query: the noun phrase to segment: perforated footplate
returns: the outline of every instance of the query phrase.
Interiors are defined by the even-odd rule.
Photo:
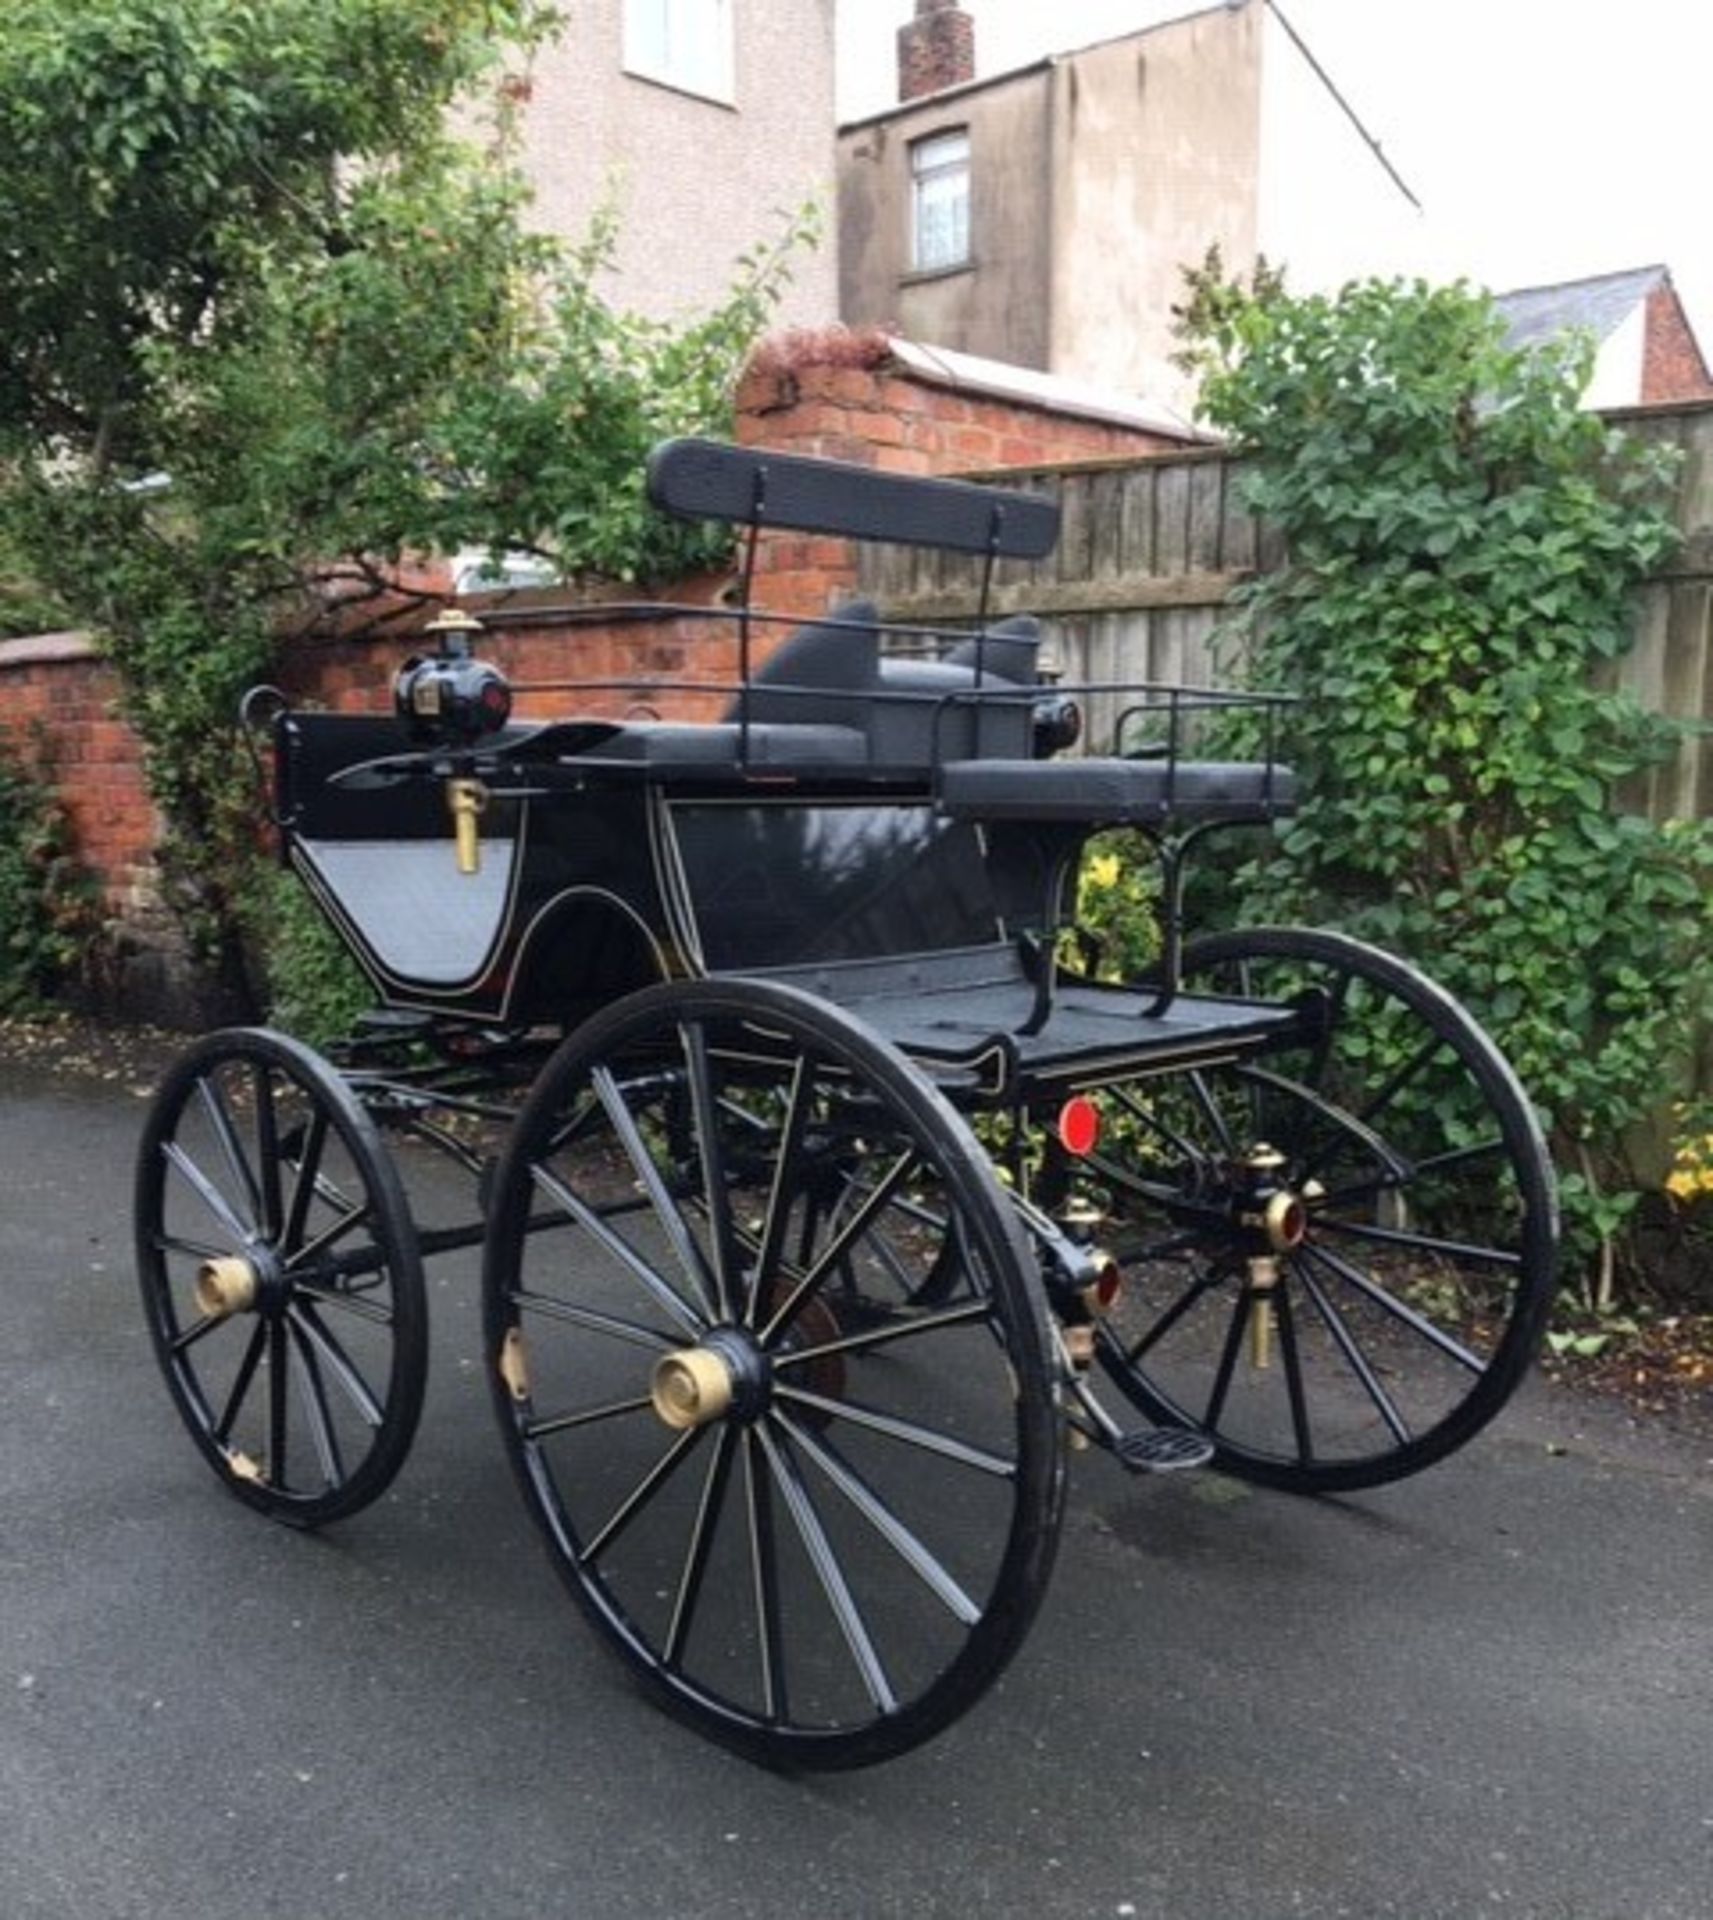
[[[1166,1472],[1202,1467],[1210,1462],[1215,1451],[1213,1443],[1203,1434],[1189,1429],[1161,1427],[1136,1430],[1123,1435],[1114,1444],[1114,1450],[1122,1464],[1133,1472]]]

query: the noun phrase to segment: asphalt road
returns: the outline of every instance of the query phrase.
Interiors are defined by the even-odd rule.
[[[1705,1920],[1713,1911],[1713,1464],[1706,1445],[1633,1429],[1614,1411],[1536,1387],[1491,1434],[1420,1479],[1344,1502],[1302,1503],[1201,1475],[1137,1482],[1099,1458],[1081,1460],[1055,1589],[1005,1683],[933,1746],[869,1773],[791,1782],[711,1748],[643,1702],[572,1613],[515,1498],[477,1368],[473,1276],[467,1260],[431,1269],[436,1354],[424,1430],[389,1497],[312,1538],[269,1525],[223,1494],[177,1425],[150,1355],[129,1269],[128,1184],[142,1102],[128,1085],[0,1068],[0,1887],[5,1920],[461,1919],[465,1916],[1163,1916],[1176,1920],[1273,1920],[1273,1916],[1528,1916],[1530,1920]]]

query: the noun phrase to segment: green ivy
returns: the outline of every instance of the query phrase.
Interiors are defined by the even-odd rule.
[[[65,813],[57,800],[51,770],[39,737],[0,736],[0,1014],[33,1011],[75,975],[92,914],[92,895],[88,880],[73,856]]]
[[[1610,666],[1630,645],[1630,594],[1676,538],[1663,509],[1671,470],[1663,453],[1626,440],[1580,406],[1591,360],[1584,340],[1513,352],[1490,300],[1466,288],[1362,282],[1333,297],[1288,298],[1274,280],[1245,289],[1222,279],[1216,261],[1192,279],[1181,322],[1208,416],[1249,457],[1248,502],[1284,534],[1289,563],[1248,590],[1233,632],[1254,684],[1299,695],[1290,744],[1302,801],[1274,849],[1244,876],[1251,913],[1336,924],[1419,961],[1468,1004],[1501,1043],[1542,1111],[1563,1175],[1568,1217],[1596,1272],[1590,1291],[1610,1301],[1614,1242],[1636,1195],[1625,1139],[1680,1082],[1691,1037],[1713,994],[1708,902],[1713,840],[1707,822],[1654,822],[1626,810],[1622,797],[1674,752],[1680,730],[1612,688]]]
[[[259,949],[264,1009],[269,1023],[324,1051],[351,1034],[360,1015],[376,1003],[373,987],[295,875],[275,865],[258,874],[245,904],[247,921]]]

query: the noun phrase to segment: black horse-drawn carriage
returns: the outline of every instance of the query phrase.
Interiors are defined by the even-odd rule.
[[[1021,1642],[1051,1570],[1069,1445],[1103,1449],[1136,1472],[1200,1466],[1304,1493],[1370,1487],[1430,1464],[1501,1408],[1537,1346],[1553,1280],[1557,1220],[1549,1165],[1529,1106],[1495,1047],[1449,997],[1399,960],[1330,933],[1272,928],[1183,936],[1184,858],[1204,834],[1289,812],[1288,702],[1173,688],[1134,688],[1106,752],[1076,753],[1077,699],[1041,675],[1035,625],[1020,618],[939,636],[891,628],[864,602],[789,635],[752,669],[755,533],[781,527],[945,548],[993,564],[1050,550],[1057,510],[1040,496],[683,441],[660,449],[649,472],[657,505],[747,527],[736,680],[718,720],[584,714],[516,724],[504,678],[472,657],[458,616],[399,674],[396,718],[275,709],[271,718],[282,851],[373,982],[378,1006],[329,1060],[274,1031],[212,1032],[173,1066],[148,1115],[137,1178],[138,1259],[150,1326],[178,1412],[224,1484],[260,1511],[305,1527],[353,1513],[387,1487],[412,1441],[426,1374],[425,1257],[481,1246],[485,1357],[508,1453],[555,1564],[599,1632],[670,1709],[772,1764],[846,1766],[888,1757],[935,1733],[978,1696]],[[1147,978],[1109,982],[1071,921],[1079,859],[1092,833],[1127,828],[1158,863],[1161,941]],[[386,1139],[427,1143],[472,1177],[474,1207],[415,1221]]]

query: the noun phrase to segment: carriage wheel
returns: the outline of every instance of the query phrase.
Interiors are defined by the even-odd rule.
[[[1152,1420],[1201,1428],[1216,1442],[1216,1464],[1241,1477],[1297,1491],[1333,1491],[1383,1483],[1427,1465],[1465,1442],[1502,1407],[1538,1348],[1554,1285],[1557,1229],[1553,1175],[1538,1125],[1507,1063],[1459,1004],[1409,966],[1350,939],[1311,931],[1272,929],[1212,935],[1186,952],[1185,990],[1302,1005],[1294,1037],[1259,1057],[1106,1089],[1102,1141],[1091,1162],[1126,1285],[1101,1327],[1097,1350],[1111,1376]]]
[[[344,1516],[370,1502],[388,1485],[406,1455],[420,1413],[427,1360],[426,1301],[416,1239],[399,1179],[370,1122],[340,1077],[313,1052],[285,1035],[234,1029],[200,1039],[173,1065],[155,1099],[142,1138],[136,1184],[137,1259],[147,1319],[175,1403],[205,1457],[234,1495],[279,1519],[305,1528]]]
[[[485,1262],[486,1337],[506,1447],[559,1572],[604,1638],[663,1704],[705,1732],[769,1765],[846,1767],[883,1759],[931,1737],[976,1699],[1020,1644],[1050,1572],[1062,1491],[1057,1409],[1043,1318],[1012,1212],[963,1122],[916,1068],[838,1009],[780,985],[728,981],[659,986],[633,996],[572,1035],[543,1073],[507,1144],[495,1184]]]

